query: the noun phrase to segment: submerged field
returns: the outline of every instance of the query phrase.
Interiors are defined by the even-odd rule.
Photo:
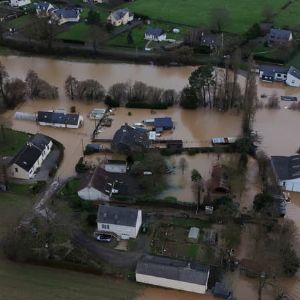
[[[274,11],[277,11],[288,1],[284,0],[266,1],[254,0],[246,0],[242,1],[236,0],[223,1],[217,0],[206,1],[200,0],[167,0],[163,1],[157,0],[137,0],[126,6],[134,12],[140,14],[145,15],[151,18],[166,21],[193,26],[209,25],[210,21],[210,11],[215,8],[225,8],[229,11],[230,19],[226,31],[237,33],[242,33],[248,30],[253,24],[258,22],[263,19],[261,12],[266,5],[272,7]]]

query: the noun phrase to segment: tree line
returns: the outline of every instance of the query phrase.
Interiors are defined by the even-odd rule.
[[[58,98],[58,91],[57,87],[51,85],[47,82],[39,77],[35,71],[29,70],[24,81],[18,78],[10,78],[10,77],[3,64],[0,61],[0,95],[2,99],[4,107],[8,109],[13,109],[20,103],[24,101],[28,98],[33,99],[39,98],[40,99],[53,99]]]

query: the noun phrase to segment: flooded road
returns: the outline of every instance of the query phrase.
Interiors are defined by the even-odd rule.
[[[89,112],[96,107],[104,107],[104,104],[90,104],[68,101],[64,94],[64,82],[67,76],[71,74],[80,80],[87,79],[96,79],[107,89],[112,83],[139,80],[151,85],[164,88],[172,88],[180,91],[187,83],[192,67],[174,67],[174,68],[116,63],[91,63],[71,62],[42,58],[18,57],[10,56],[0,58],[11,77],[18,77],[24,79],[28,70],[32,69],[36,71],[40,77],[59,87],[59,100],[44,100],[28,101],[21,105],[14,111],[9,111],[0,117],[4,121],[14,129],[32,133],[41,132],[63,143],[65,147],[65,156],[57,176],[67,177],[75,174],[74,166],[82,154],[83,146],[89,142],[95,123],[87,118]],[[224,113],[205,110],[183,110],[175,107],[167,110],[157,111],[154,115],[148,109],[132,109],[118,108],[113,117],[112,127],[104,129],[99,136],[103,138],[112,138],[113,133],[125,122],[131,124],[142,121],[143,119],[161,116],[171,116],[175,124],[173,132],[166,133],[162,136],[166,138],[182,139],[186,145],[209,145],[211,137],[218,136],[237,136],[240,132],[241,117],[237,114],[232,112]],[[300,112],[288,110],[289,103],[281,102],[281,110],[261,109],[256,112],[254,128],[262,138],[261,148],[265,150],[269,155],[293,155],[300,146],[299,132],[300,124]],[[62,109],[69,111],[74,104],[84,118],[84,126],[79,129],[67,129],[42,127],[33,122],[14,120],[15,111],[34,112],[39,110]],[[157,288],[147,288],[139,300],[164,299],[210,299],[208,296],[189,295]],[[249,165],[248,184],[241,200],[241,206],[248,208],[251,204],[253,197],[259,189],[259,182],[257,182],[257,168],[254,161],[250,160]],[[276,83],[270,84],[258,82],[258,97],[264,94],[269,96],[275,91],[278,96],[286,95],[297,96],[300,100],[300,89],[288,87]],[[210,176],[211,166],[218,160],[214,155],[205,155],[189,157],[189,168],[198,168],[200,172],[206,179]],[[236,279],[233,289],[238,300],[253,300],[255,296],[252,283],[248,280],[242,280]],[[300,229],[300,194],[292,194],[292,203],[288,205],[287,216],[295,221]],[[296,299],[300,299],[300,274],[295,279],[287,281],[289,292]],[[185,200],[193,196],[190,189],[190,195],[176,191],[175,195]],[[189,184],[185,178],[181,183],[179,177],[175,177],[170,180],[171,184],[176,183]],[[239,76],[239,80],[242,86],[245,79]],[[131,116],[127,115],[130,110]],[[265,101],[264,97],[259,99]],[[175,162],[178,158],[174,157]]]

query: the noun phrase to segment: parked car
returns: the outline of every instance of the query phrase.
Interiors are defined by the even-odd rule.
[[[101,234],[97,236],[96,239],[97,241],[104,242],[111,242],[112,238],[112,236],[107,234]]]

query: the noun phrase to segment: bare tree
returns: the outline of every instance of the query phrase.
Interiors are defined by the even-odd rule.
[[[203,184],[203,180],[201,175],[198,170],[194,169],[193,169],[191,173],[191,178],[193,185],[194,189],[195,189],[197,205],[197,209],[196,214],[198,211],[200,206],[201,200],[201,192]]]
[[[179,165],[178,165],[181,170],[182,174],[183,175],[188,165],[187,161],[183,156],[179,161]]]
[[[224,31],[225,27],[229,25],[230,21],[230,16],[229,12],[226,8],[222,7],[215,7],[217,8],[213,8],[210,12],[210,23],[211,29],[215,31],[220,32]]]
[[[90,79],[89,80],[81,81],[78,82],[78,87],[77,92],[78,98],[82,100],[95,101],[103,101],[105,96],[105,89],[98,81]]]
[[[279,98],[276,92],[273,92],[271,96],[268,99],[268,103],[266,105],[267,108],[274,109],[279,109],[280,107],[279,102]]]
[[[66,80],[65,83],[65,91],[66,95],[69,99],[74,100],[74,98],[76,94],[78,86],[78,82],[76,78],[70,75],[69,75]]]
[[[130,89],[130,85],[127,81],[126,83],[116,83],[111,86],[108,91],[108,93],[114,100],[119,102],[120,105],[124,105],[127,103],[128,99],[128,94]]]
[[[6,82],[4,87],[5,91],[5,96],[4,103],[7,108],[13,108],[19,103],[25,100],[26,99],[27,91],[26,83],[20,79],[16,78],[15,78]]]
[[[178,97],[176,91],[173,89],[166,89],[168,90],[164,90],[161,96],[161,98],[162,102],[168,105],[168,106],[172,106],[177,103]]]
[[[3,99],[5,99],[5,97],[4,86],[8,78],[9,77],[5,67],[0,61],[0,92]]]

